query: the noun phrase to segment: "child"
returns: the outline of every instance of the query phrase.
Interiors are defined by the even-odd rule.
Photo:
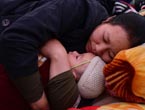
[[[53,108],[53,110],[57,110],[59,109],[64,110],[69,107],[73,106],[77,100],[79,96],[79,92],[84,97],[94,98],[101,94],[101,93],[104,89],[104,77],[102,71],[105,64],[99,57],[95,57],[95,55],[91,53],[86,53],[80,54],[76,51],[67,53],[65,49],[61,43],[57,40],[56,39],[52,39],[47,42],[41,49],[41,54],[49,59],[50,59],[49,74],[49,80],[46,89],[46,93],[48,98],[48,102],[50,103],[51,108]],[[76,81],[79,81],[79,78],[81,82],[78,82],[80,86],[78,86],[80,91],[78,92]],[[88,82],[88,85],[82,87],[83,84]],[[92,87],[91,83],[95,84],[95,86],[93,85]],[[82,79],[80,79],[80,78],[82,75]],[[98,77],[98,78],[95,77],[99,76]]]
[[[78,80],[83,72],[84,72],[85,69],[88,65],[91,59],[92,59],[96,56],[94,54],[90,53],[79,54],[79,53],[75,51],[67,53],[65,49],[61,43],[57,40],[55,39],[53,39],[49,41],[41,48],[41,51],[42,55],[48,58],[49,60],[50,58],[50,71],[49,75],[50,75],[49,79],[51,79],[57,75],[65,71],[72,70],[73,75],[74,75],[76,80]],[[78,66],[81,64],[83,66]]]

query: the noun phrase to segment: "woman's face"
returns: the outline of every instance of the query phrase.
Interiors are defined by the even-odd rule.
[[[91,52],[95,54],[96,55],[100,56],[106,63],[109,63],[120,50],[126,49],[130,47],[130,43],[128,39],[129,37],[125,30],[121,27],[117,25],[113,25],[106,23],[105,23],[101,25],[94,30],[90,37],[90,38],[87,43],[86,48],[87,52]]]
[[[70,52],[68,53],[68,57],[71,67],[73,67],[79,65],[80,65],[80,66],[74,68],[73,71],[76,78],[77,79],[81,78],[80,77],[87,67],[89,63],[88,61],[89,61],[95,57],[95,55],[91,53],[86,53],[80,54],[76,51],[72,51],[74,52]],[[88,62],[82,65],[79,64],[81,64],[82,63],[84,62]]]

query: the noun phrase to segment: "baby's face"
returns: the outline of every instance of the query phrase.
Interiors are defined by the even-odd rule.
[[[76,79],[79,79],[80,77],[87,67],[89,63],[88,61],[89,61],[95,57],[95,55],[91,53],[87,53],[79,54],[78,52],[74,51],[73,52],[69,52],[68,55],[68,57],[71,67],[73,67],[80,64],[84,62],[88,62],[84,64],[73,69],[73,70],[75,73]]]

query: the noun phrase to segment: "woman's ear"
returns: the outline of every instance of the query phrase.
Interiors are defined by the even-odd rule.
[[[113,19],[113,18],[117,16],[115,15],[108,17],[107,19],[102,22],[102,23],[106,23]]]

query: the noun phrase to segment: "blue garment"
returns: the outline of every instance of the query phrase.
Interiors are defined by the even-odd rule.
[[[1,34],[1,38],[0,40],[2,47],[3,47],[1,51],[2,53],[2,58],[4,59],[4,63],[11,76],[14,77],[29,74],[35,73],[38,69],[37,64],[37,57],[39,50],[39,49],[44,42],[51,38],[55,38],[59,39],[68,51],[76,50],[80,52],[84,52],[85,50],[85,45],[92,30],[104,20],[108,15],[107,11],[105,9],[98,1],[90,0],[60,0],[48,0],[47,2],[31,10],[18,19]],[[15,9],[15,11],[19,11],[17,10]]]
[[[95,27],[99,25],[102,21],[108,17],[108,11],[106,7],[110,7],[106,5],[108,4],[103,5],[104,3],[99,0],[6,0],[8,1],[3,0],[1,3],[2,8],[0,8],[0,20],[4,22],[2,24],[0,27],[1,32],[0,39],[0,62],[7,68],[8,74],[12,79],[24,77],[37,73],[38,69],[37,61],[38,59],[39,48],[47,41],[52,38],[56,38],[63,44],[67,51],[71,51],[76,50],[80,52],[85,52],[85,45],[91,33]],[[32,93],[31,90],[26,90],[30,93]],[[107,0],[110,1],[112,0]]]

